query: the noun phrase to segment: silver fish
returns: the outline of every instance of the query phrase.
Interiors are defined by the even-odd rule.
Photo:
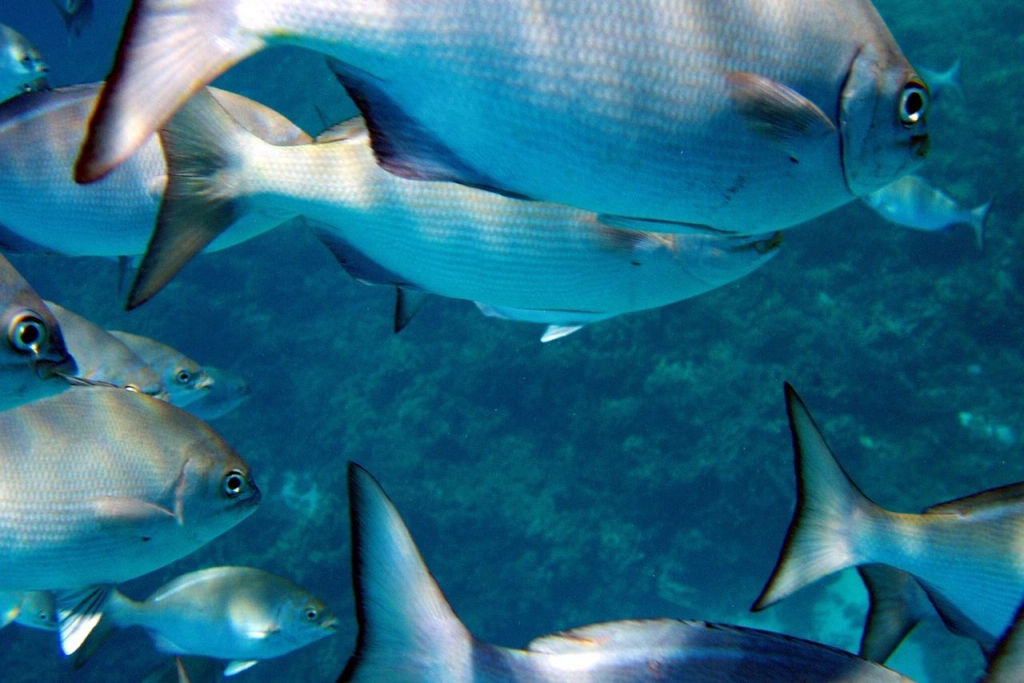
[[[0,329],[5,330],[4,342],[0,347],[0,410],[5,410],[63,392],[71,386],[66,378],[75,376],[78,370],[76,363],[69,352],[57,320],[38,295],[5,257],[0,256]]]
[[[26,626],[42,630],[58,630],[58,621],[56,603],[54,595],[48,591],[0,591],[0,628],[13,622]]]
[[[231,412],[251,396],[251,390],[248,382],[242,376],[222,368],[207,365],[203,368],[211,378],[212,384],[199,398],[188,405],[185,409],[194,415],[205,421],[215,420]]]
[[[184,408],[200,398],[214,387],[214,379],[199,363],[172,347],[147,337],[126,332],[110,330],[109,333],[125,345],[134,353],[160,377],[169,394],[169,402],[178,407]]]
[[[399,513],[371,474],[351,462],[348,470],[354,580],[359,628],[357,647],[338,681],[405,683],[431,681],[493,683],[587,683],[597,681],[686,681],[690,683],[737,681],[781,682],[868,681],[909,681],[897,673],[843,651],[778,634],[706,622],[664,619],[623,621],[595,624],[534,639],[525,650],[501,647],[475,639],[456,616],[431,575]]]
[[[670,304],[706,292],[748,274],[772,258],[780,242],[776,236],[743,238],[718,235],[644,233],[617,227],[592,213],[563,206],[514,199],[452,183],[427,183],[402,179],[379,168],[360,118],[345,123],[312,145],[281,147],[270,145],[236,124],[213,99],[199,92],[160,133],[168,160],[168,183],[156,230],[129,296],[129,309],[147,300],[218,230],[254,210],[285,216],[301,216],[315,223],[315,232],[356,280],[518,309],[572,312],[606,317]]]
[[[91,21],[94,9],[94,0],[52,0],[54,5],[60,14],[69,35],[80,36]]]
[[[150,138],[132,161],[99,183],[87,187],[74,184],[68,171],[74,160],[101,85],[96,83],[23,95],[0,105],[0,228],[0,242],[7,251],[39,251],[75,256],[131,256],[144,254],[152,231],[166,180],[164,158],[157,138]],[[251,100],[222,90],[210,89],[236,120],[277,144],[309,143],[311,138],[280,115]],[[209,248],[213,250],[230,246],[281,222],[279,218],[252,215],[246,221],[256,221],[256,226],[236,225]]]
[[[0,23],[0,102],[22,93],[48,88],[48,76],[49,68],[42,55],[25,37],[9,26]]]
[[[864,197],[864,201],[882,217],[898,225],[921,231],[942,231],[959,224],[967,224],[972,228],[978,248],[983,249],[985,227],[992,204],[991,200],[971,209],[964,209],[954,200],[917,175],[908,175],[887,186]]]
[[[160,376],[139,356],[115,336],[83,317],[53,302],[45,301],[47,306],[59,322],[64,333],[68,347],[79,367],[75,377],[91,382],[98,382],[139,392],[167,402],[171,398]]]
[[[1024,483],[993,489],[928,508],[924,514],[893,513],[880,507],[865,497],[840,466],[799,396],[786,384],[787,409],[792,430],[798,479],[797,508],[776,568],[753,608],[757,610],[770,606],[804,586],[844,568],[876,563],[889,565],[913,576],[947,623],[957,633],[970,635],[989,652],[1007,629],[1024,597],[1024,563],[1020,562],[1024,533]]]
[[[606,214],[655,220],[644,229],[655,232],[712,230],[768,233],[804,222],[883,186],[917,167],[927,150],[928,88],[907,62],[879,14],[868,0],[610,0],[599,4],[561,0],[449,0],[443,3],[400,0],[199,0],[136,0],[75,172],[79,182],[97,181],[129,155],[200,87],[242,59],[271,45],[290,44],[319,50],[337,59],[336,69],[370,127],[375,154],[385,168],[405,178],[448,181]]]
[[[0,547],[0,585],[4,590],[57,591],[63,651],[73,653],[97,621],[107,586],[148,573],[190,553],[238,524],[254,511],[261,497],[248,466],[216,433],[198,419],[166,403],[134,392],[102,387],[82,387],[0,414]]]
[[[102,622],[90,637],[100,643],[111,629],[140,626],[146,630],[158,651],[168,654],[202,656],[231,661],[223,673],[230,676],[245,670],[263,660],[282,656],[335,633],[339,621],[322,601],[292,581],[259,569],[244,567],[213,567],[182,575],[160,588],[144,601],[135,601],[114,590],[105,604]],[[76,657],[77,668],[97,649],[87,641]]]

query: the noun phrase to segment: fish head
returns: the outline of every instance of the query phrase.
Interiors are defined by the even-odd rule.
[[[337,631],[339,620],[321,600],[307,592],[303,591],[296,597],[300,599],[289,600],[287,608],[289,613],[285,622],[289,640],[293,641],[299,647],[316,641],[322,638],[332,635]]]
[[[20,34],[8,27],[0,27],[5,30],[0,31],[0,45],[3,51],[0,60],[12,74],[17,76],[20,82],[18,88],[20,92],[37,91],[48,87],[47,75],[49,71],[48,65],[40,52]]]
[[[928,87],[895,46],[887,50],[868,43],[859,50],[850,66],[841,95],[840,112],[842,143],[842,161],[846,184],[854,196],[864,196],[891,183],[900,177],[915,170],[923,163],[929,148],[928,119],[931,97]]]
[[[204,370],[211,379],[207,390],[197,395],[195,400],[187,405],[186,410],[203,420],[208,421],[224,416],[249,398],[251,394],[251,388],[247,381],[239,375],[224,369],[212,366],[205,366]]]
[[[180,407],[187,405],[199,399],[213,388],[215,384],[214,378],[200,365],[195,361],[185,356],[180,356],[175,362],[167,366],[163,374],[163,380],[170,393],[172,403]]]
[[[206,425],[198,421],[197,438],[187,445],[182,469],[174,488],[174,511],[179,523],[190,527],[190,532],[198,542],[204,544],[232,528],[254,512],[261,499],[261,492],[256,484],[249,466],[222,438]]]
[[[39,296],[9,262],[0,257],[0,323],[6,331],[5,346],[0,353],[0,405],[11,407],[59,393],[70,386],[65,378],[76,375],[77,365],[67,348],[59,323]]]

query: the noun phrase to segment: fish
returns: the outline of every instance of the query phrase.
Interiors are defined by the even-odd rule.
[[[865,496],[840,465],[810,413],[791,385],[785,384],[787,412],[793,439],[798,485],[796,510],[774,571],[752,609],[756,611],[767,608],[805,586],[842,569],[869,564],[884,564],[913,576],[951,631],[974,638],[989,654],[1010,625],[1024,597],[1024,569],[1019,549],[1024,538],[1024,482],[989,490],[929,507],[923,514],[894,513],[880,507]]]
[[[251,396],[251,387],[244,377],[223,368],[208,365],[203,368],[211,380],[211,386],[198,398],[184,407],[187,411],[205,421],[215,420],[231,412]]]
[[[214,386],[214,378],[197,362],[174,348],[150,338],[122,331],[108,330],[110,334],[126,346],[159,376],[169,395],[168,399],[173,405],[183,408],[198,400]]]
[[[0,414],[0,557],[0,585],[4,590],[49,591],[56,593],[62,648],[67,655],[75,651],[100,618],[103,601],[111,586],[155,570],[191,553],[237,525],[254,512],[262,496],[249,466],[225,441],[202,421],[167,403],[136,392],[99,386],[81,387]]]
[[[946,92],[952,92],[962,97],[963,93],[960,81],[962,73],[962,59],[957,58],[950,67],[943,71],[931,69],[918,65],[917,71],[928,85],[933,102],[938,100]]]
[[[79,38],[91,21],[94,9],[94,0],[52,0],[54,5],[60,14],[69,35],[73,34]]]
[[[135,601],[114,589],[104,605],[103,619],[76,655],[75,668],[82,667],[112,630],[138,626],[144,628],[157,650],[166,654],[210,657],[229,661],[223,673],[227,677],[248,669],[263,660],[282,656],[335,633],[339,621],[320,599],[288,579],[256,568],[221,565],[184,574],[164,585],[143,601]]]
[[[708,231],[767,234],[810,220],[917,169],[927,152],[930,94],[869,0],[663,0],[610,0],[594,11],[591,3],[556,0],[451,0],[444,2],[321,0],[135,0],[111,71],[75,167],[75,180],[87,183],[103,178],[171,117],[195,91],[244,58],[274,44],[307,47],[327,55],[368,125],[375,155],[385,169],[407,179],[443,181],[645,222],[650,232]]]
[[[7,330],[0,355],[0,410],[6,410],[64,392],[71,387],[70,379],[78,373],[78,367],[66,344],[62,330],[56,318],[32,287],[5,257],[0,256],[0,329]]]
[[[41,90],[49,87],[48,77],[49,67],[40,51],[29,42],[24,36],[8,25],[0,24],[0,102],[25,92]]]
[[[863,201],[884,218],[900,226],[922,231],[940,231],[949,229],[958,224],[967,224],[972,228],[978,249],[983,249],[985,229],[993,201],[990,200],[972,209],[964,209],[956,201],[918,175],[907,175],[888,186],[865,196]]]
[[[168,183],[154,233],[128,297],[129,310],[147,301],[199,250],[223,228],[254,210],[302,218],[351,276],[362,282],[519,309],[536,309],[606,317],[671,304],[727,284],[757,269],[773,257],[782,241],[777,235],[742,237],[707,234],[665,234],[641,232],[604,223],[596,214],[558,205],[519,200],[453,183],[429,183],[403,179],[378,167],[363,120],[354,118],[319,136],[315,145],[272,146],[236,124],[222,107],[204,93],[197,93],[159,133],[168,162]]]
[[[56,631],[58,627],[56,603],[54,595],[47,591],[0,591],[0,628],[11,623],[17,623],[34,629]]]
[[[74,183],[69,173],[102,84],[92,83],[27,94],[0,104],[0,247],[9,252],[53,253],[69,256],[133,257],[144,254],[151,235],[166,182],[166,167],[158,138],[150,138],[133,160],[99,183],[85,187]],[[215,88],[212,95],[222,101],[232,116],[276,144],[310,143],[311,138],[291,122],[252,100]],[[270,227],[280,223],[279,218],[253,215],[248,219],[258,224],[251,228],[242,221],[209,247],[213,251],[245,240],[251,232],[260,233],[259,221],[270,221]]]
[[[872,661],[883,663],[888,659],[908,634],[926,617],[935,613],[927,594],[912,575],[884,564],[858,566],[857,569],[869,594],[869,608],[858,654]]]
[[[525,650],[502,647],[474,638],[455,614],[430,573],[397,509],[374,477],[356,463],[348,463],[348,476],[354,589],[359,630],[356,648],[338,681],[403,683],[443,681],[584,683],[590,681],[686,681],[691,683],[737,681],[781,682],[868,681],[909,681],[898,673],[840,650],[775,633],[706,622],[666,619],[628,620],[593,624],[533,639]]]
[[[138,355],[116,337],[89,320],[51,301],[45,301],[46,305],[60,323],[69,349],[76,360],[78,367],[75,377],[91,382],[97,382],[142,393],[164,401],[170,400],[170,395],[160,376]]]

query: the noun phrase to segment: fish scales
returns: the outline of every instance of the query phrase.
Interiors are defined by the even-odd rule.
[[[214,432],[193,417],[160,401],[119,389],[80,388],[0,414],[0,432],[5,436],[0,451],[0,584],[6,589],[59,589],[123,581],[155,569],[181,557],[242,519],[248,512],[240,509],[236,515],[224,509],[211,527],[204,478],[212,476],[216,491],[220,491],[221,468],[229,469],[233,463],[244,473],[247,467]]]
[[[423,3],[340,0],[264,0],[193,1],[184,6],[164,0],[139,0],[76,168],[76,178],[86,183],[100,177],[132,151],[140,134],[160,127],[195,87],[270,44],[295,44],[338,58],[344,83],[370,124],[377,156],[386,169],[407,178],[450,181],[602,213],[706,226],[742,234],[771,232],[808,220],[892,181],[918,165],[926,149],[927,93],[869,1],[625,0],[595,4],[556,0]]]

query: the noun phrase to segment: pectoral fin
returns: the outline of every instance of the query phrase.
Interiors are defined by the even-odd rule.
[[[600,224],[610,228],[648,233],[662,233],[708,235],[730,235],[734,233],[717,229],[707,225],[623,216],[608,214],[601,214],[596,218]]]
[[[427,292],[416,290],[410,290],[399,287],[396,290],[396,302],[394,315],[393,328],[394,333],[399,333],[412,319],[424,304],[432,296]]]
[[[540,342],[545,343],[557,340],[567,336],[583,328],[583,325],[549,325],[541,337]]]
[[[732,99],[739,113],[753,130],[790,151],[793,144],[808,139],[812,139],[836,132],[836,126],[819,107],[805,97],[786,85],[762,76],[746,72],[731,72],[726,76]]]
[[[170,520],[178,519],[173,510],[142,500],[125,497],[111,497],[101,498],[95,505],[97,515],[103,522],[116,524],[125,523],[135,523],[150,520],[166,519]]]
[[[242,672],[254,666],[258,663],[258,660],[237,660],[231,662],[225,667],[224,674],[225,677],[229,677]]]
[[[102,611],[112,589],[109,585],[87,587],[81,590],[64,592],[55,594],[62,652],[67,655],[73,654],[83,643],[93,630],[102,617]]]

